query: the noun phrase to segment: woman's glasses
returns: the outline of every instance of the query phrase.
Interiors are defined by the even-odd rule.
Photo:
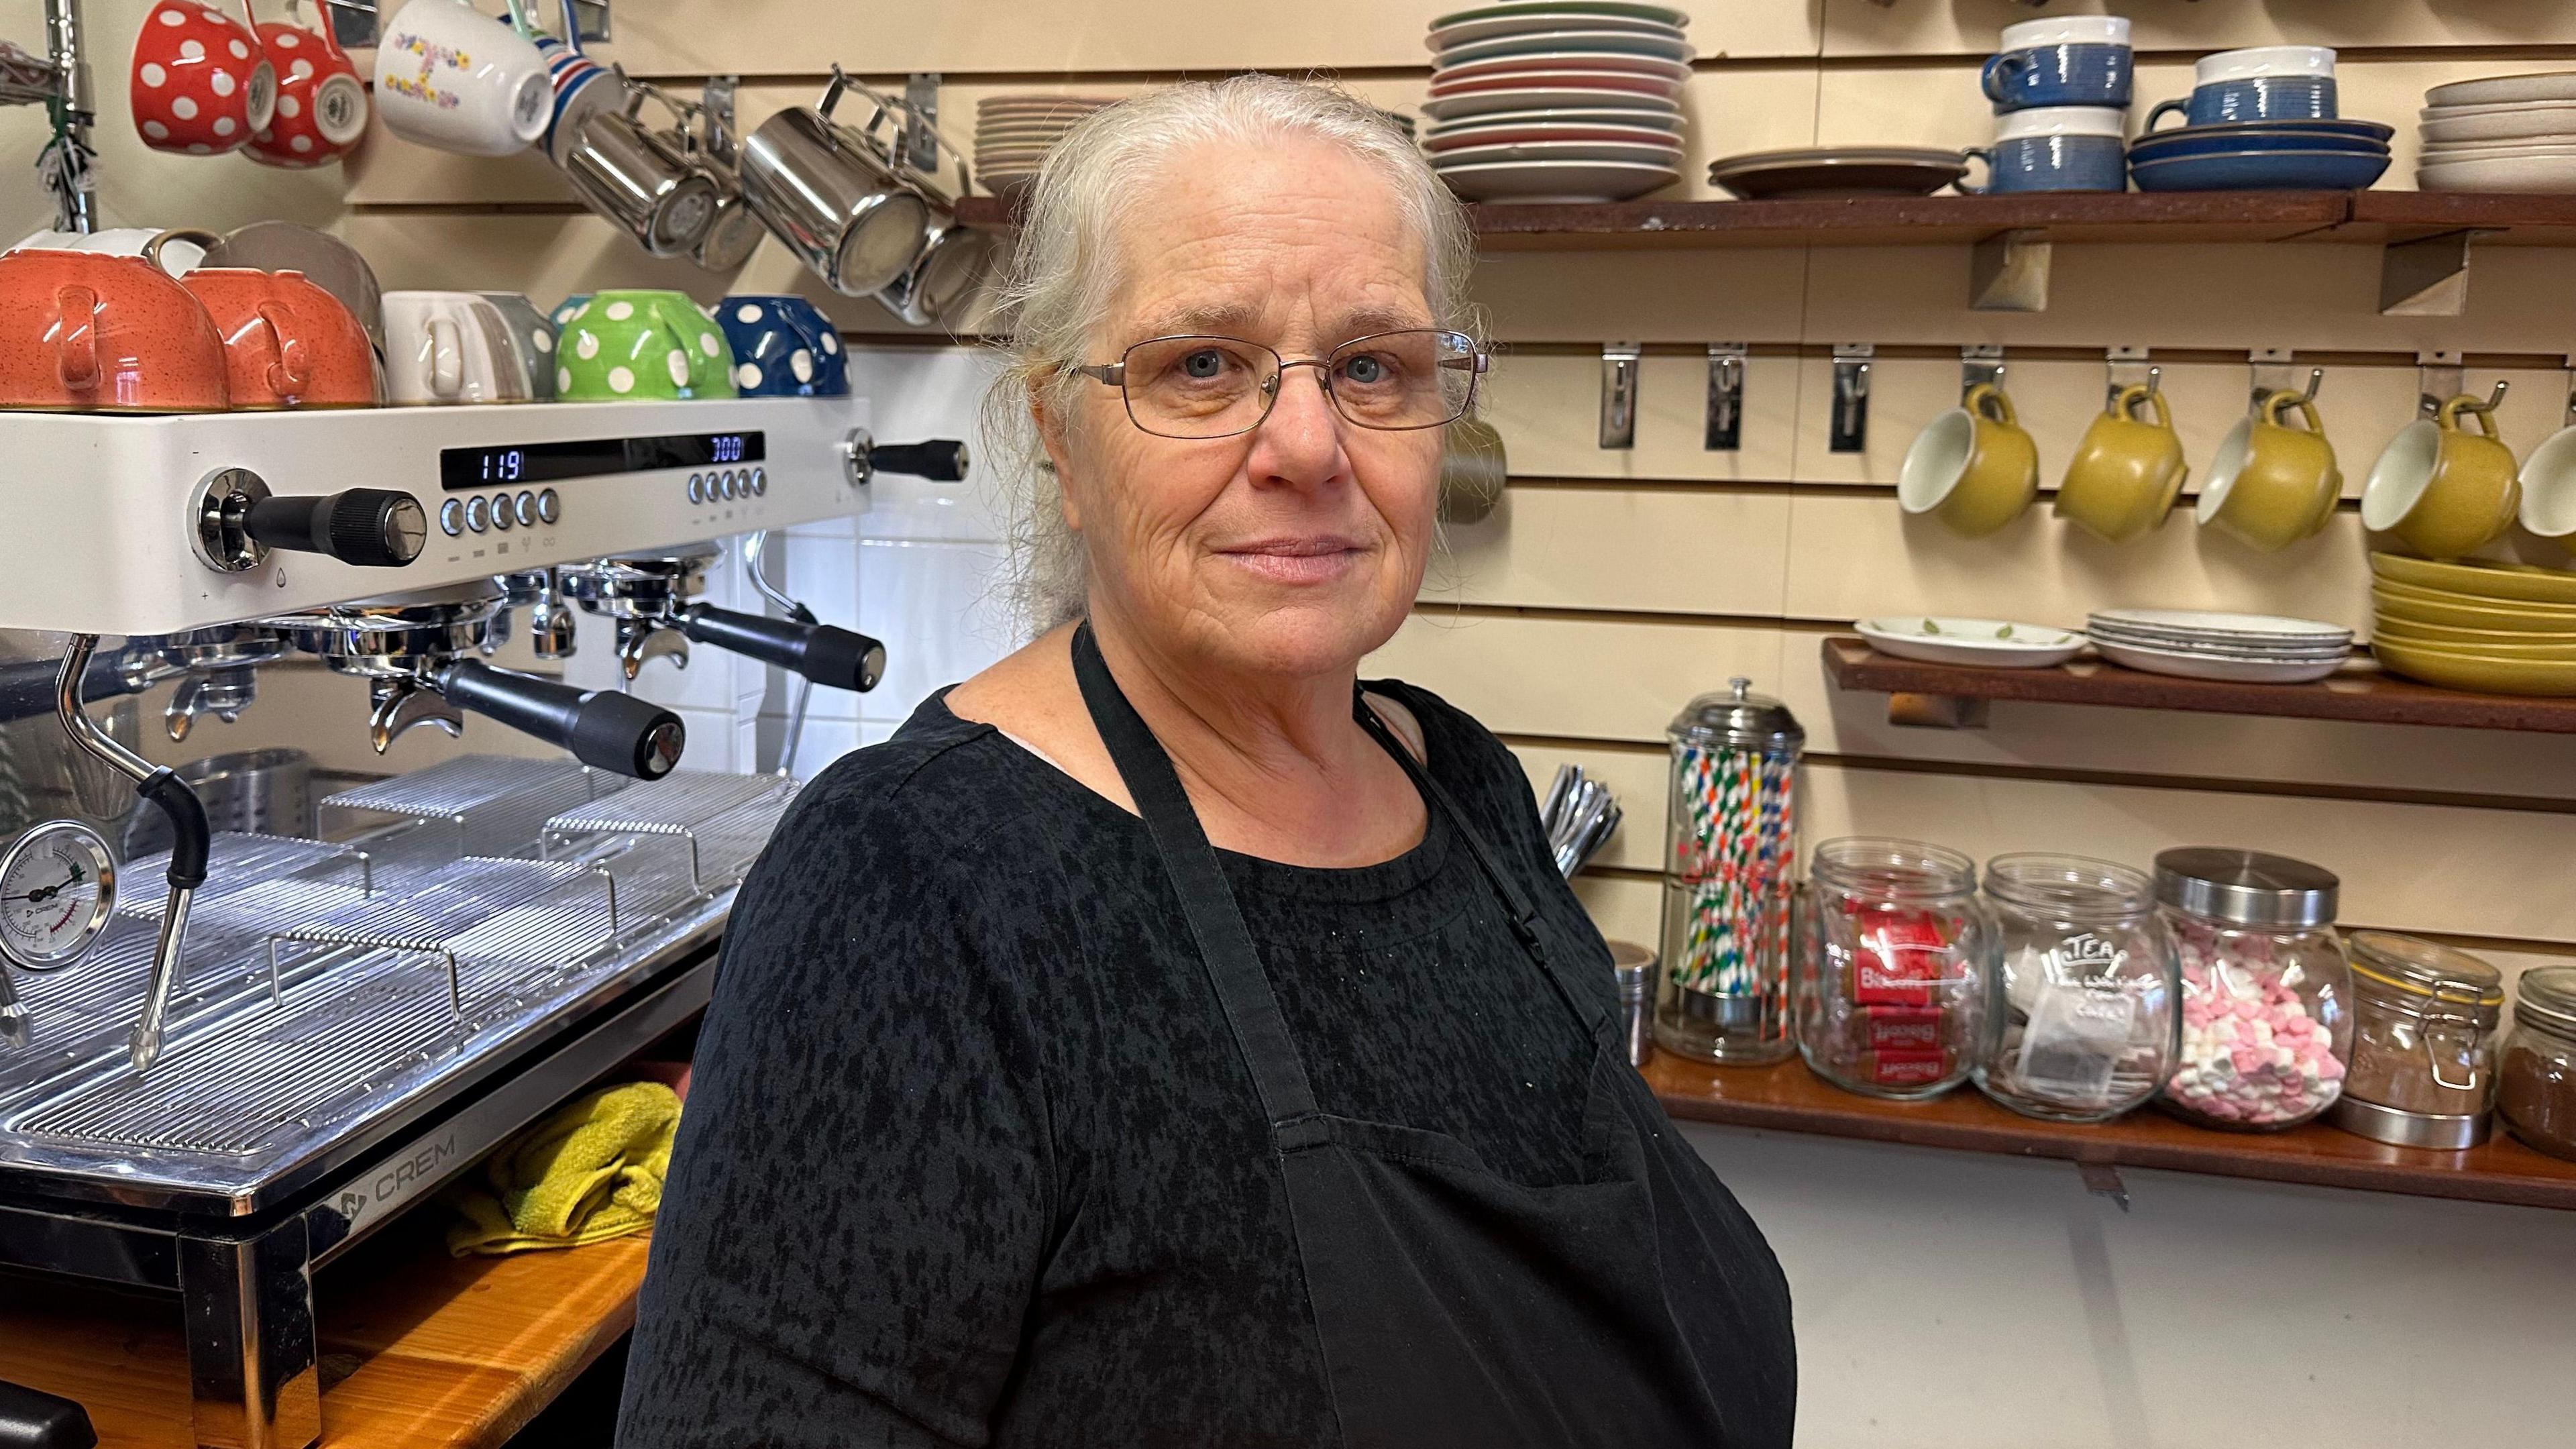
[[[1129,347],[1118,362],[1069,369],[1121,390],[1127,413],[1138,428],[1157,436],[1198,440],[1235,436],[1259,427],[1275,403],[1287,368],[1316,367],[1327,399],[1342,417],[1359,428],[1409,430],[1441,426],[1467,413],[1489,359],[1466,334],[1436,328],[1385,332],[1344,342],[1322,358],[1289,361],[1267,346],[1231,337],[1191,335],[1154,338]]]

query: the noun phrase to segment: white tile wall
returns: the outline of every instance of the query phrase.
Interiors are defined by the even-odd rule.
[[[990,479],[977,470],[958,485],[890,475],[873,483],[865,512],[796,527],[771,547],[769,576],[826,623],[862,631],[886,643],[889,667],[879,687],[865,695],[813,689],[793,769],[808,777],[845,752],[887,739],[929,693],[984,668],[1016,644],[993,592],[1004,532]],[[779,766],[798,680],[727,651],[699,647],[685,670],[657,660],[631,686],[635,693],[679,709],[690,730],[686,762],[692,769],[757,770]],[[976,456],[985,452],[978,419],[994,359],[979,349],[855,348],[850,353],[853,390],[869,400],[869,424],[882,442],[962,437]],[[587,688],[627,688],[617,664],[611,622],[580,616],[578,652],[564,664],[564,679]],[[709,570],[706,603],[747,612],[772,612],[747,581],[739,538],[727,540],[724,560]]]
[[[777,578],[826,622],[856,628],[885,642],[887,671],[878,688],[864,695],[814,690],[793,769],[808,777],[848,750],[882,742],[935,690],[980,670],[1015,645],[991,586],[1003,555],[997,493],[980,464],[962,484],[944,484],[893,475],[876,480],[864,514],[792,530]],[[979,459],[986,451],[977,418],[993,371],[991,355],[976,349],[854,348],[850,355],[852,388],[870,399],[873,431],[882,442],[962,437]],[[762,760],[777,763],[793,695],[784,681],[767,691],[760,707]]]

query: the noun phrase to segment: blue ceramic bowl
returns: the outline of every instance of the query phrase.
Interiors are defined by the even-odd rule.
[[[2385,147],[2393,137],[2394,127],[2373,121],[2323,118],[2180,127],[2139,133],[2132,146],[2155,146],[2177,141],[2222,138],[2255,144],[2268,137],[2292,135],[2342,137],[2357,145]]]
[[[834,325],[808,300],[794,295],[739,294],[725,297],[714,310],[735,358],[734,383],[743,396],[843,396],[849,392],[846,353]]]
[[[2268,151],[2313,151],[2389,153],[2384,141],[2323,132],[2292,130],[2275,131],[2259,136],[2220,134],[2234,128],[2208,128],[2211,134],[2203,134],[2197,127],[2131,142],[2128,152],[2132,162],[2182,156],[2216,155]]]
[[[2141,192],[2237,190],[2358,190],[2372,185],[2388,168],[2391,159],[2385,151],[2292,151],[2266,150],[2133,161],[2130,175]]]
[[[2062,43],[2005,50],[1987,59],[1981,75],[1981,86],[1997,114],[2031,108],[2076,105],[2128,107],[2132,93],[2132,53],[2130,47],[2103,43]]]

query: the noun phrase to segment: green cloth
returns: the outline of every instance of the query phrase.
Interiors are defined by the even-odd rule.
[[[577,1246],[638,1232],[650,1226],[659,1203],[680,1112],[680,1100],[670,1087],[656,1082],[628,1082],[600,1088],[572,1102],[488,1155],[479,1171],[446,1195],[464,1220],[450,1226],[447,1242],[453,1255],[502,1254],[533,1249]]]

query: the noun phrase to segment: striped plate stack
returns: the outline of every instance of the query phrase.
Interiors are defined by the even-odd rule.
[[[1678,181],[1684,123],[1677,100],[1696,54],[1683,36],[1689,16],[1661,6],[1605,0],[1501,0],[1435,19],[1425,41],[1434,54],[1430,97],[1422,111],[1435,122],[1423,137],[1434,168],[1458,195],[1471,201],[1594,202],[1629,199]]]
[[[1034,181],[1045,156],[1073,125],[1099,109],[1115,103],[1119,97],[1062,95],[1049,93],[1008,93],[988,97],[979,103],[974,166],[978,179],[997,196],[1014,203]]]

